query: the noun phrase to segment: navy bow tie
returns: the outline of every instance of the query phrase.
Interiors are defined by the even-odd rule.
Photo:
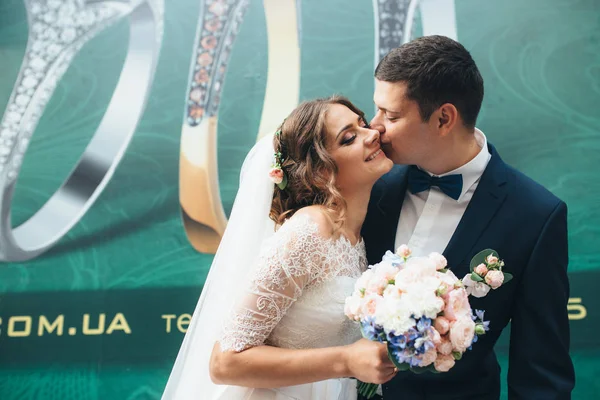
[[[408,186],[410,191],[414,194],[428,190],[433,186],[438,187],[441,191],[454,200],[458,200],[462,192],[463,180],[462,175],[458,174],[444,176],[442,177],[430,176],[429,174],[415,166],[410,166],[408,174]]]

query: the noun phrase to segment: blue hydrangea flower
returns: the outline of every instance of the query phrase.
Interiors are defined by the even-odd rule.
[[[377,325],[372,317],[367,317],[362,321],[361,325],[363,333],[366,338],[373,341],[382,341],[381,336],[383,332],[383,328]]]
[[[390,332],[387,336],[388,342],[395,348],[401,349],[405,349],[407,345],[407,339],[405,335],[403,335],[397,336]]]
[[[484,329],[486,332],[489,331],[489,327],[490,321],[484,321],[484,317],[485,311],[481,310],[475,310],[475,312],[476,316],[474,316],[474,320],[479,320],[478,322],[482,324]]]
[[[391,263],[394,267],[397,267],[404,263],[403,259],[394,253],[388,250],[384,255],[382,259],[382,261]]]
[[[406,363],[410,364],[411,361],[414,355],[414,352],[413,352],[408,349],[404,349],[406,350],[397,350],[392,352],[392,353],[396,358],[396,360],[400,363]]]
[[[431,326],[431,319],[425,317],[421,317],[418,321],[416,325],[418,332],[428,332],[428,331]]]

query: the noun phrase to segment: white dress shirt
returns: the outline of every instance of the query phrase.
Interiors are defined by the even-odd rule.
[[[463,179],[463,187],[459,199],[455,200],[446,195],[437,187],[433,187],[429,190],[414,194],[407,189],[402,207],[396,234],[395,248],[407,243],[414,256],[425,256],[432,252],[443,253],[454,233],[478,185],[480,179],[491,157],[487,145],[487,140],[484,134],[479,129],[475,129],[475,135],[477,142],[481,149],[477,156],[466,164],[454,170],[441,175],[461,174]],[[434,175],[427,171],[428,175]]]

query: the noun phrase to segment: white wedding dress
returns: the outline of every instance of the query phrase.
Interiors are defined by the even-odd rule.
[[[282,226],[275,235],[266,241],[261,250],[258,267],[239,306],[233,313],[223,332],[220,342],[222,350],[242,351],[247,348],[264,344],[284,348],[297,349],[320,348],[350,344],[362,338],[359,327],[344,315],[345,298],[352,293],[355,282],[367,266],[364,244],[362,240],[354,246],[343,236],[336,240],[323,238],[319,233],[318,226],[308,215],[294,216]],[[225,387],[217,399],[238,400],[350,400],[356,398],[356,381],[352,379],[333,379],[315,383],[271,389],[254,389],[234,387]]]
[[[268,177],[273,157],[272,137],[265,137],[256,144],[247,156],[242,168],[240,185],[229,221],[163,394],[162,400],[353,400],[357,397],[355,380],[346,378],[286,387],[262,389],[214,384],[210,378],[209,361],[214,344],[218,340],[223,350],[238,352],[253,346],[268,345],[293,349],[323,348],[353,343],[361,337],[359,326],[348,320],[344,313],[345,298],[351,295],[355,282],[367,266],[364,241],[353,245],[343,236],[338,239],[329,239],[320,234],[318,224],[308,215],[300,213],[289,219],[275,232],[273,222],[269,218],[274,185]]]

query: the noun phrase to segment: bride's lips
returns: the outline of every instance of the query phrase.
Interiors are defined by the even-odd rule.
[[[368,162],[373,160],[383,154],[383,150],[380,148],[379,148],[368,156],[365,160],[365,162]]]

